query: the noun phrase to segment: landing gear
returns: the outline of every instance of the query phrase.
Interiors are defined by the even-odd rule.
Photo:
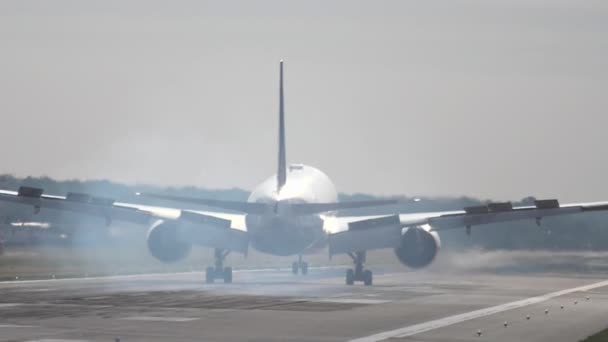
[[[298,261],[292,263],[292,273],[297,275],[300,270],[302,275],[307,275],[308,271],[308,263],[304,262],[301,255],[299,255],[298,260]]]
[[[230,252],[226,250],[220,249],[215,249],[214,251],[215,267],[207,267],[205,275],[205,279],[206,283],[213,283],[217,279],[223,279],[224,283],[232,283],[232,267],[223,267],[223,263],[225,258]]]
[[[371,271],[362,269],[365,262],[366,256],[366,251],[359,251],[361,252],[349,253],[349,255],[353,260],[355,267],[354,269],[348,269],[346,272],[346,285],[353,285],[355,281],[362,281],[365,286],[371,286],[373,283],[373,275]]]

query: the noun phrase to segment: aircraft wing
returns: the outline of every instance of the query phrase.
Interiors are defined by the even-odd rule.
[[[162,207],[128,203],[117,202],[112,199],[92,196],[81,193],[69,193],[65,196],[45,195],[42,189],[27,187],[23,186],[17,191],[0,190],[0,201],[32,206],[35,212],[43,208],[53,209],[105,217],[109,220],[115,220],[124,221],[141,224],[148,224],[158,219],[178,219],[183,211],[177,208]],[[188,212],[211,216],[232,221],[236,224],[235,228],[244,229],[244,215],[211,211],[202,211],[188,210]]]
[[[132,207],[123,206],[111,199],[90,196],[85,194],[69,193],[65,196],[44,195],[42,189],[26,187],[20,187],[19,191],[14,191],[0,190],[0,201],[31,206],[35,214],[39,212],[42,208],[61,210],[103,217],[110,223],[113,219],[143,224],[149,223],[152,218],[152,213]]]
[[[275,204],[248,202],[227,201],[197,198],[161,194],[143,193],[138,193],[139,196],[173,201],[179,203],[187,203],[207,206],[227,210],[232,210],[250,214],[262,215],[276,210]],[[390,205],[400,203],[396,200],[369,200],[367,201],[337,202],[323,203],[289,203],[290,211],[292,215],[310,215],[341,210]]]
[[[0,190],[0,201],[32,206],[34,214],[44,208],[90,215],[105,218],[108,225],[115,220],[150,226],[159,220],[162,220],[179,223],[191,233],[192,240],[203,246],[232,250],[247,253],[248,238],[246,232],[244,215],[219,212],[187,210],[117,202],[111,199],[94,197],[87,194],[75,193],[69,193],[65,196],[44,195],[42,189],[27,187],[22,187],[17,191]]]
[[[465,227],[468,233],[473,226],[502,222],[532,219],[540,225],[543,217],[564,215],[596,211],[608,211],[608,202],[576,203],[562,205],[556,200],[536,200],[534,206],[513,207],[510,202],[492,203],[482,206],[468,207],[458,211],[401,214],[372,216],[328,217],[324,218],[325,229],[331,233],[330,238],[330,254],[346,253],[365,250],[385,248],[394,248],[399,246],[402,227],[427,226],[429,231],[440,231]]]

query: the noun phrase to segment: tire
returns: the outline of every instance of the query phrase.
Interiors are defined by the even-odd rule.
[[[371,286],[373,283],[373,275],[371,271],[369,270],[365,270],[363,273],[363,278],[365,287],[366,286]]]
[[[308,271],[308,263],[304,262],[301,265],[301,274],[303,275],[307,275]]]
[[[232,268],[230,267],[225,267],[223,271],[223,275],[224,283],[232,283]]]
[[[206,268],[205,277],[206,283],[213,283],[214,281],[215,275],[215,271],[213,267],[208,267]]]
[[[354,283],[354,273],[353,269],[348,269],[346,272],[346,285],[353,285]]]
[[[298,274],[298,272],[299,266],[297,262],[293,262],[292,265],[292,273],[294,274]]]

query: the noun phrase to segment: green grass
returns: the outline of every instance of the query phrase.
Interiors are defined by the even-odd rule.
[[[595,334],[581,341],[582,342],[608,342],[608,328]]]

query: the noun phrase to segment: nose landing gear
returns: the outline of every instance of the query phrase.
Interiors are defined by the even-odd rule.
[[[206,283],[213,283],[215,279],[223,279],[224,283],[232,283],[232,267],[223,267],[223,262],[230,252],[231,251],[220,249],[215,249],[214,251],[215,267],[207,267],[205,277]]]
[[[366,251],[359,251],[361,252],[349,253],[349,255],[353,260],[355,267],[354,269],[348,269],[346,272],[346,285],[353,285],[355,281],[362,281],[365,286],[371,286],[373,283],[373,273],[369,270],[364,270],[363,267],[366,257]]]
[[[302,255],[298,255],[298,261],[293,262],[292,267],[292,273],[294,274],[298,274],[300,270],[302,275],[307,275],[308,271],[308,263],[304,262],[302,259]]]

